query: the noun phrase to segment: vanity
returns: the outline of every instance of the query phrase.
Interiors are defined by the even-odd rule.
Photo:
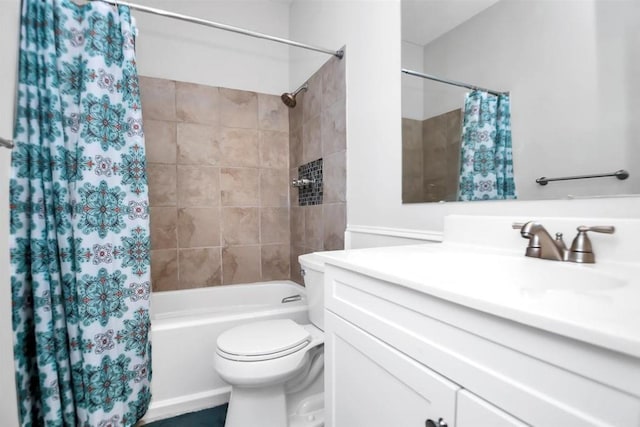
[[[524,218],[451,216],[445,219],[444,243],[351,250],[325,254],[326,414],[328,427],[379,427],[576,426],[640,426],[640,260],[631,240],[640,234],[640,220],[615,220],[616,235],[592,237],[597,263],[583,264],[536,259],[523,256],[527,244],[510,225]],[[549,230],[570,233],[586,219],[540,219]]]

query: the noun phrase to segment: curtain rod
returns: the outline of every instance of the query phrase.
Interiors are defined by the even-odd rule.
[[[252,37],[268,40],[297,47],[332,55],[342,59],[344,55],[344,50],[333,50],[304,44],[286,39],[248,30],[241,28],[202,19],[160,9],[137,4],[114,0],[90,0],[93,1],[101,1],[116,6],[120,5],[129,7],[129,8],[143,12],[180,20],[245,35]]]
[[[503,94],[508,96],[509,92],[496,91],[465,83],[447,79],[442,78],[431,75],[418,72],[406,69],[401,69],[402,73],[427,79],[432,80],[443,83],[453,85],[470,89],[475,90],[483,91],[497,96]]]

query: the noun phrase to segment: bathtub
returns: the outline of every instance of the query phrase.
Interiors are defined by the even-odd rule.
[[[287,318],[300,323],[308,323],[305,288],[291,281],[274,281],[269,282],[202,288],[190,290],[160,292],[152,294],[151,310],[152,316],[152,399],[149,410],[142,420],[143,424],[185,413],[205,409],[223,404],[229,401],[230,388],[217,374],[213,366],[213,356],[218,335],[231,327],[254,321]],[[297,296],[302,298],[289,298],[290,302],[283,302],[284,298]]]

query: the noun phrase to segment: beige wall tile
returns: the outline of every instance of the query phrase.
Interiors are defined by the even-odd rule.
[[[178,203],[180,207],[208,207],[219,206],[220,202],[219,172],[219,168],[207,166],[198,166],[178,165]]]
[[[303,99],[306,92],[302,91],[297,96],[297,105],[293,108],[288,108],[289,112],[289,134],[296,130],[301,129],[303,122],[303,114],[304,106]]]
[[[289,208],[285,207],[280,208],[260,208],[260,231],[261,237],[260,241],[262,244],[277,243],[289,243],[290,239]]]
[[[289,109],[282,101],[278,95],[269,95],[258,93],[258,128],[264,130],[269,130],[287,132],[289,131]]]
[[[177,208],[173,207],[152,207],[150,210],[150,220],[151,250],[177,248]]]
[[[422,146],[423,122],[417,120],[406,118],[402,118],[402,139],[403,149],[407,149],[422,150]]]
[[[222,206],[259,206],[259,170],[254,168],[222,168],[220,172],[220,177],[221,199]]]
[[[303,124],[302,133],[302,165],[318,159],[322,157],[321,121],[320,115],[318,115]]]
[[[176,206],[177,200],[176,192],[177,188],[176,165],[170,165],[149,163],[147,166],[150,206]]]
[[[219,118],[219,95],[218,88],[209,86],[180,82],[176,82],[176,95],[175,99],[176,105],[176,114],[178,120],[192,123],[196,123],[212,125],[218,125],[220,121]]]
[[[263,245],[261,248],[261,252],[262,280],[266,281],[271,280],[285,280],[290,278],[290,248],[289,244],[280,244],[278,245]]]
[[[294,179],[299,179],[298,172],[298,167],[290,169],[288,185],[289,189],[289,194],[290,206],[299,206],[299,189],[291,185]]]
[[[302,100],[303,108],[303,124],[307,123],[311,119],[320,115],[322,104],[322,79],[320,73],[316,72],[308,81],[309,89],[305,92],[301,93],[303,96]]]
[[[220,165],[220,135],[218,127],[206,125],[186,123],[177,123],[177,129],[178,163],[185,164]]]
[[[170,80],[140,76],[139,81],[140,85],[143,117],[144,122],[148,119],[157,120],[176,121],[175,94],[175,82]]]
[[[324,204],[323,206],[324,250],[339,250],[344,249],[344,234],[346,227],[346,203],[339,203],[337,204]]]
[[[249,283],[260,281],[261,274],[260,245],[252,246],[237,246],[224,248],[222,252],[223,266],[223,284]]]
[[[333,57],[322,67],[320,73],[322,77],[323,87],[323,109],[333,104],[340,99],[345,97],[346,93],[345,76],[345,61],[337,58],[338,57]]]
[[[301,267],[298,258],[301,254],[310,253],[303,246],[293,245],[292,244],[291,249],[290,265],[291,279],[297,283],[304,285],[304,282],[301,273]]]
[[[289,134],[289,163],[290,167],[297,167],[303,164],[302,159],[303,155],[302,150],[303,150],[302,139],[302,128],[300,128]]]
[[[220,98],[221,124],[226,127],[253,129],[258,129],[258,98],[256,93],[247,91],[223,88],[219,88]]]
[[[171,164],[176,163],[176,153],[177,149],[176,134],[176,122],[162,121],[148,119],[144,121],[145,147],[146,157],[147,163],[162,163]]]
[[[290,209],[290,238],[292,245],[303,246],[305,241],[305,236],[304,211],[305,207],[293,207],[293,205]]]
[[[285,169],[289,167],[289,137],[288,132],[272,131],[259,131],[260,167],[271,168]]]
[[[259,209],[247,207],[245,208],[235,207],[225,208],[222,211],[221,232],[223,245],[238,245],[255,244],[259,243]]]
[[[259,155],[258,130],[229,128],[223,127],[221,131],[220,149],[221,155],[221,163],[223,166],[236,167],[259,167]]]
[[[444,177],[447,173],[446,152],[446,148],[442,146],[437,147],[426,147],[423,153],[423,175],[425,180],[430,179],[436,179]]]
[[[213,247],[220,246],[220,208],[182,208],[178,210],[178,243],[180,248]]]
[[[152,289],[154,292],[172,290],[178,289],[178,256],[176,248],[169,250],[151,250],[151,271]]]
[[[344,98],[322,111],[321,133],[322,145],[322,154],[325,156],[332,153],[346,150],[346,116]]]
[[[261,194],[260,206],[265,207],[284,207],[289,205],[289,186],[290,185],[288,177],[289,173],[287,169],[260,169],[260,196]]]
[[[313,206],[307,206],[304,208],[305,216],[305,245],[303,246],[316,250],[324,250],[324,236],[323,205],[315,205]]]
[[[427,200],[425,198],[424,181],[421,176],[419,177],[414,177],[409,175],[405,175],[403,170],[402,195],[402,199],[403,203],[409,203],[422,202]]]
[[[323,203],[340,202],[346,202],[346,155],[345,151],[334,153],[323,158]]]
[[[423,131],[423,121],[404,118],[402,120],[402,202],[407,203],[425,201],[424,178],[424,171],[423,162],[424,158],[422,137]]]
[[[221,284],[221,277],[222,273],[221,264],[221,247],[213,248],[183,249],[179,249],[179,263],[180,267],[179,276],[179,285],[180,289],[186,289],[217,285]]]

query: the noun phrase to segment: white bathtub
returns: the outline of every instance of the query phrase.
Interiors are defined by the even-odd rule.
[[[149,410],[142,421],[146,423],[188,412],[214,407],[229,402],[230,387],[216,373],[213,366],[213,357],[217,338],[221,332],[244,323],[261,320],[288,318],[300,323],[308,323],[305,288],[291,281],[270,282],[203,288],[191,290],[152,293],[152,399]],[[302,300],[283,303],[283,298],[301,294]]]

